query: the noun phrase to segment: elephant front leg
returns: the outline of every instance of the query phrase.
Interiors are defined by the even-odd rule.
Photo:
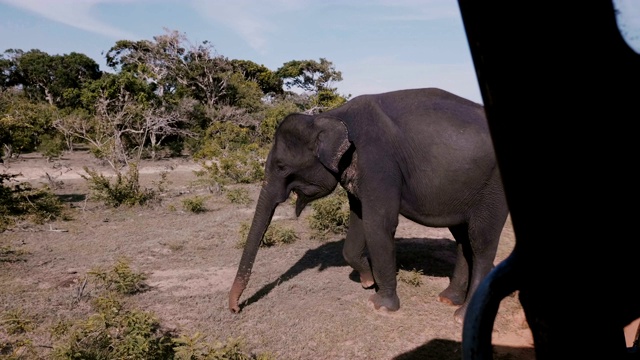
[[[361,286],[366,289],[374,288],[375,283],[369,261],[366,255],[366,245],[362,221],[357,213],[351,211],[349,223],[349,228],[343,248],[343,256],[346,261],[353,269],[359,273]]]
[[[389,239],[379,239],[375,242],[368,242],[372,265],[373,274],[376,281],[377,289],[376,293],[370,296],[369,301],[376,310],[381,310],[395,311],[400,308],[400,301],[397,292],[397,277],[394,241],[393,236]]]
[[[398,218],[397,213],[391,212],[383,212],[377,214],[374,212],[372,217],[373,221],[364,222],[364,231],[367,249],[368,249],[371,261],[371,266],[378,291],[368,299],[375,309],[380,310],[397,311],[400,307],[400,302],[397,292],[397,274],[395,244],[395,233],[398,223]],[[375,207],[374,209],[380,210],[384,207]]]

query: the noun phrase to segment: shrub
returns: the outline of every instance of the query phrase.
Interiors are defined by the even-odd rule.
[[[17,220],[26,220],[41,224],[59,218],[67,219],[68,214],[65,213],[63,204],[55,194],[46,186],[41,188],[35,189],[27,181],[10,186],[3,184],[18,175],[6,174],[0,174],[0,232],[6,230],[14,225]]]
[[[266,156],[260,148],[259,149],[255,144],[247,146],[246,150],[241,150],[230,152],[225,152],[218,157],[211,161],[201,161],[202,170],[193,171],[198,178],[193,184],[207,186],[211,192],[217,191],[222,191],[225,185],[230,184],[245,184],[254,183],[260,181],[264,178],[264,160]]]
[[[3,356],[2,359],[9,360],[34,359],[38,358],[37,353],[33,344],[32,340],[28,339],[17,339],[14,341],[7,341],[7,342],[0,340],[0,352]]]
[[[40,153],[50,161],[55,158],[59,158],[63,153],[66,145],[64,139],[60,133],[53,134],[55,135],[47,134],[43,134],[40,138],[40,143],[37,148]]]
[[[175,346],[175,358],[179,360],[188,360],[201,359],[224,360],[228,359],[241,360],[249,360],[253,359],[260,360],[275,360],[275,356],[267,353],[258,354],[257,356],[249,356],[244,349],[245,346],[242,338],[231,338],[225,343],[218,342],[214,343],[208,343],[204,341],[201,333],[196,333],[192,336],[181,336],[174,340]]]
[[[182,205],[184,210],[195,213],[200,213],[206,211],[206,209],[204,205],[205,197],[199,196],[195,196],[190,198],[186,198],[182,200]]]
[[[95,268],[90,271],[89,275],[93,276],[106,291],[115,291],[121,294],[133,294],[141,292],[147,289],[149,287],[143,282],[147,279],[147,275],[143,273],[137,273],[132,270],[127,259],[123,258],[120,258],[111,270],[104,270],[100,268]]]
[[[324,239],[329,233],[338,234],[345,234],[348,228],[349,216],[350,213],[346,191],[342,187],[338,187],[331,195],[314,201],[311,205],[313,212],[309,219],[309,225],[314,231],[311,237],[315,238]]]
[[[0,358],[9,360],[33,358],[37,358],[36,350],[32,340],[27,337],[28,333],[35,329],[34,321],[27,315],[23,309],[18,308],[3,312],[0,316]],[[7,336],[2,336],[2,329]]]
[[[251,198],[249,197],[248,190],[243,188],[237,188],[235,189],[231,189],[226,191],[226,196],[228,200],[232,203],[236,204],[247,205],[251,202]]]
[[[155,190],[141,187],[139,180],[139,171],[136,164],[130,164],[127,174],[117,172],[116,177],[113,183],[105,176],[85,166],[83,168],[88,175],[81,174],[81,177],[88,181],[92,197],[99,201],[103,201],[107,206],[117,207],[124,205],[134,206],[135,205],[142,205],[157,197],[157,193]],[[162,188],[163,181],[156,186]],[[165,173],[163,179],[167,178]]]
[[[398,271],[398,280],[402,282],[406,283],[415,287],[419,287],[422,283],[422,276],[424,275],[422,270],[413,269],[412,271],[402,270]]]
[[[86,320],[82,320],[72,324],[62,323],[56,327],[55,337],[62,340],[53,349],[53,359],[65,360],[78,359],[145,359],[222,360],[275,360],[275,357],[268,353],[253,355],[246,352],[243,338],[230,339],[225,343],[219,342],[207,343],[199,332],[192,336],[178,335],[163,328],[153,313],[133,309],[129,310],[115,297],[99,297],[92,304],[97,313],[93,314]]]
[[[26,260],[22,257],[27,253],[24,251],[15,249],[9,246],[0,246],[0,263],[4,262],[8,263],[22,261]]]
[[[256,134],[251,129],[232,122],[222,121],[216,121],[206,130],[202,140],[203,143],[200,149],[194,154],[194,158],[199,159],[210,159],[219,157],[225,152],[233,152],[242,149],[255,142]]]
[[[277,224],[271,224],[267,230],[260,244],[261,247],[269,247],[277,245],[289,244],[294,242],[300,238],[298,236],[293,229],[283,227]],[[249,223],[245,222],[240,225],[240,229],[239,231],[241,240],[236,245],[237,248],[243,248],[246,243],[247,237],[250,227]]]
[[[152,313],[135,310],[126,310],[117,298],[109,297],[100,297],[93,302],[93,306],[98,312],[92,315],[86,320],[79,321],[66,330],[62,329],[61,333],[68,336],[62,343],[54,347],[53,352],[54,359],[172,359],[174,353],[171,333],[162,329],[158,321]]]
[[[238,151],[228,154],[220,159],[220,167],[224,176],[233,183],[242,183],[247,184],[256,182],[262,180],[264,177],[264,165],[263,158],[257,155],[257,149],[255,146],[251,146],[245,151]],[[254,147],[256,151],[251,151]]]
[[[7,333],[11,335],[20,334],[26,333],[32,331],[34,327],[33,321],[26,315],[23,309],[19,308],[17,309],[5,311],[0,318],[0,322]]]

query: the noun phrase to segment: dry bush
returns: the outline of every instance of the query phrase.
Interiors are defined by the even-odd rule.
[[[201,213],[206,211],[205,203],[206,197],[196,195],[192,197],[183,199],[182,202],[183,210],[194,213]]]
[[[85,166],[83,168],[87,175],[82,174],[81,177],[88,182],[92,197],[97,200],[102,201],[108,206],[117,207],[124,205],[132,206],[145,204],[152,200],[157,198],[158,192],[163,190],[166,177],[166,173],[161,173],[161,180],[154,184],[158,187],[158,191],[140,186],[138,166],[134,164],[130,164],[126,174],[117,171],[115,180],[113,182],[106,176]]]
[[[331,234],[346,234],[348,227],[350,213],[346,191],[342,187],[338,187],[331,195],[314,201],[311,205],[313,212],[309,219],[309,225],[314,232],[312,235],[313,238],[322,239]]]
[[[0,174],[0,232],[4,231],[14,226],[18,221],[23,220],[35,223],[40,224],[60,218],[65,219],[69,219],[69,214],[66,212],[63,204],[57,196],[47,186],[40,188],[33,188],[29,182],[22,182],[8,185],[4,184],[18,175]]]
[[[267,230],[260,245],[262,247],[268,247],[292,243],[299,239],[299,237],[293,229],[283,227],[277,224],[272,223]],[[240,234],[240,240],[236,245],[237,248],[244,248],[250,227],[249,223],[246,222],[241,224],[239,232]]]

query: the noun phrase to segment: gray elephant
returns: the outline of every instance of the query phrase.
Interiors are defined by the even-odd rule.
[[[338,183],[348,192],[350,220],[342,255],[348,264],[359,273],[362,287],[377,289],[369,299],[375,309],[398,310],[401,305],[396,291],[397,275],[394,238],[400,215],[428,227],[448,227],[457,243],[457,259],[449,286],[439,294],[439,301],[459,306],[454,315],[457,321],[462,322],[468,301],[480,283],[493,267],[500,235],[509,213],[483,106],[438,88],[425,88],[358,96],[338,108],[316,115],[292,114],[283,119],[276,131],[275,140],[266,162],[266,173],[247,240],[229,296],[229,307],[232,312],[240,312],[239,298],[246,287],[259,246],[277,205],[287,200],[292,191],[297,195],[295,212],[298,217],[307,204],[332,193]]]

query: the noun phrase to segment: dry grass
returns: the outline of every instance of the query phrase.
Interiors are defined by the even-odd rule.
[[[259,249],[249,285],[241,298],[243,309],[238,315],[227,310],[227,297],[241,254],[237,247],[239,225],[252,219],[254,204],[232,203],[224,193],[213,194],[191,186],[196,177],[190,169],[192,164],[182,163],[167,175],[171,184],[161,203],[153,206],[111,208],[84,198],[88,190],[85,181],[68,176],[56,192],[73,205],[73,220],[33,226],[0,234],[0,248],[20,252],[18,261],[0,261],[0,313],[23,309],[34,327],[27,334],[43,359],[55,342],[49,330],[62,321],[72,322],[87,318],[92,312],[88,299],[93,289],[88,285],[80,299],[78,293],[88,272],[96,268],[110,268],[121,256],[129,259],[132,267],[148,275],[149,290],[128,296],[128,304],[154,313],[162,326],[185,336],[200,333],[204,341],[213,342],[240,338],[252,353],[269,353],[280,359],[460,359],[461,326],[452,319],[455,308],[438,302],[437,295],[447,286],[454,262],[454,243],[448,230],[423,227],[402,218],[396,234],[399,270],[422,272],[420,286],[399,281],[400,311],[388,314],[373,311],[366,303],[373,290],[363,290],[342,258],[343,236],[337,235],[320,241],[312,238],[308,220],[310,208],[297,220],[290,202],[282,203],[273,217],[281,226],[293,229],[299,237],[294,243]],[[530,336],[516,297],[512,296],[502,301],[493,336],[498,359],[534,359]],[[183,199],[206,195],[206,212],[181,211]],[[504,230],[497,261],[508,255],[515,241],[509,222]],[[66,166],[78,170],[92,160],[80,157],[67,160]],[[141,167],[141,180],[148,185],[156,180],[157,173]],[[259,191],[258,184],[242,185],[251,199],[256,199]],[[34,168],[44,166],[34,156],[21,165]],[[3,327],[0,331],[0,343],[11,337]],[[151,164],[161,172],[165,165]]]

